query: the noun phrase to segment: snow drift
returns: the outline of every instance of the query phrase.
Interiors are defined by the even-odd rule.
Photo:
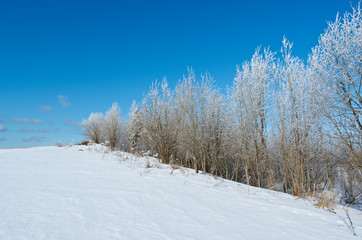
[[[0,239],[159,239],[327,239],[356,239],[362,237],[362,214],[359,210],[348,209],[357,236],[353,235],[350,223],[342,207],[336,209],[336,213],[314,207],[312,202],[281,193],[247,186],[207,175],[197,174],[192,170],[159,164],[156,159],[148,157],[136,157],[127,153],[114,152],[110,153],[103,146],[43,147],[24,149],[0,149]]]

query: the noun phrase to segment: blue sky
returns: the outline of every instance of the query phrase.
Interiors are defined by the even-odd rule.
[[[251,57],[256,47],[269,47],[274,51],[279,51],[284,34],[294,44],[293,53],[305,60],[311,48],[317,44],[318,38],[327,26],[326,22],[335,20],[337,12],[343,13],[351,10],[351,4],[355,7],[358,1],[327,0],[281,1],[103,1],[0,1],[0,148],[54,145],[60,140],[64,143],[80,142],[83,138],[77,125],[83,118],[87,118],[91,112],[105,112],[114,102],[118,102],[125,117],[133,100],[140,101],[152,82],[166,76],[172,88],[187,70],[187,66],[192,66],[198,75],[206,71],[210,72],[220,89],[232,84],[236,66]]]

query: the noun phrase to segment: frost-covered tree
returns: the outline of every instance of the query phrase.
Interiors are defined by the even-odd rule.
[[[103,123],[103,127],[102,127],[104,134],[104,139],[109,146],[110,146],[111,150],[113,150],[120,145],[121,141],[121,130],[122,132],[121,125],[120,110],[117,103],[114,103],[110,109],[106,112]]]
[[[338,15],[334,22],[330,22],[325,32],[321,36],[318,44],[313,50],[310,60],[316,79],[322,83],[322,87],[319,92],[318,97],[320,108],[324,115],[329,128],[329,135],[336,140],[337,145],[342,145],[341,152],[344,152],[341,157],[341,164],[362,172],[362,97],[361,93],[362,83],[362,17],[360,4],[350,13],[345,13],[341,19]]]
[[[362,191],[361,185],[362,179],[362,99],[361,91],[362,84],[362,17],[360,4],[350,13],[345,13],[342,18],[337,15],[335,22],[328,23],[328,27],[324,33],[320,37],[318,44],[312,51],[310,62],[314,73],[314,77],[323,85],[319,91],[317,97],[320,109],[324,116],[326,126],[324,132],[329,139],[335,149],[329,153],[338,159],[337,160],[340,173],[339,175],[341,183],[342,198],[347,203],[355,203],[361,201]]]
[[[221,146],[222,114],[222,95],[214,87],[213,80],[209,74],[206,74],[197,82],[193,69],[189,69],[187,78],[184,76],[182,81],[176,86],[176,95],[175,106],[177,106],[180,122],[179,127],[178,142],[177,146],[181,155],[185,160],[187,166],[195,168],[195,171],[202,169],[204,173],[208,172],[213,164],[214,169],[216,166],[216,161],[219,155],[219,151]]]
[[[226,157],[225,150],[223,143],[223,137],[225,133],[227,117],[227,106],[225,100],[223,96],[218,89],[213,89],[208,97],[207,101],[210,107],[208,111],[208,115],[207,119],[211,119],[207,121],[208,134],[207,135],[207,148],[208,154],[207,158],[204,162],[203,166],[203,170],[210,172],[214,175],[221,172],[224,165],[222,159]]]
[[[131,107],[130,111],[130,115],[128,133],[128,139],[130,147],[131,153],[135,153],[139,151],[140,145],[139,147],[142,131],[142,125],[141,112],[137,106],[135,101],[134,101]]]
[[[232,155],[234,158],[234,171],[235,179],[239,179],[239,173],[241,166],[244,170],[244,176],[240,176],[249,184],[261,187],[263,185],[262,181],[265,174],[270,189],[274,184],[270,160],[267,153],[267,135],[268,113],[271,103],[271,88],[274,54],[266,48],[261,54],[259,49],[257,49],[251,60],[245,62],[241,67],[237,67],[237,71],[232,88],[230,90],[229,97],[232,104],[235,124],[230,133],[230,140],[229,144],[233,145]]]
[[[103,134],[102,129],[104,118],[103,114],[101,113],[91,113],[88,119],[83,119],[82,123],[81,121],[81,126],[83,130],[83,135],[87,136],[88,140],[95,143],[101,143],[103,139]]]
[[[158,153],[163,163],[168,163],[175,152],[177,125],[174,120],[173,96],[171,91],[168,86],[166,78],[164,78],[160,84],[156,82],[152,85],[150,90],[142,101],[141,118],[141,122],[144,133],[151,148],[157,153]]]
[[[326,163],[322,161],[322,152],[323,148],[318,129],[321,127],[320,116],[315,100],[316,89],[320,86],[311,75],[311,70],[298,58],[291,55],[292,44],[284,38],[283,42],[283,46],[281,50],[282,58],[278,63],[274,74],[276,95],[275,103],[277,107],[276,114],[277,143],[280,152],[282,180],[281,184],[282,188],[291,190],[292,194],[300,196],[308,192],[313,192],[320,182],[317,183],[313,181],[321,174],[318,170],[323,170]]]

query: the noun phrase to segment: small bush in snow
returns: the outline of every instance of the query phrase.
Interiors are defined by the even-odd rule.
[[[102,130],[104,134],[104,138],[106,142],[107,140],[109,147],[110,145],[111,151],[112,150],[116,149],[114,148],[120,145],[121,135],[121,127],[120,110],[117,103],[114,103],[110,109],[106,112],[102,126]]]
[[[83,135],[87,136],[88,140],[94,143],[101,143],[103,140],[103,136],[102,129],[104,118],[102,113],[91,113],[88,119],[84,120],[81,122],[81,126],[83,130]]]

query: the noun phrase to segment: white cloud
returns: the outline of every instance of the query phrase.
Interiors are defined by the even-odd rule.
[[[41,111],[45,112],[49,112],[55,109],[53,108],[55,107],[45,105],[41,105],[40,108]]]
[[[18,118],[14,118],[16,119],[12,119],[10,120],[14,123],[29,124],[42,124],[43,122],[43,121],[38,119],[34,119]]]
[[[57,97],[58,101],[62,107],[66,108],[70,106],[70,101],[68,97],[64,95],[58,95]]]
[[[70,126],[80,126],[81,123],[77,121],[72,120],[70,117],[66,117],[65,120],[64,124]]]
[[[80,126],[80,122],[76,121],[68,121],[64,123],[67,125],[72,126]]]
[[[24,138],[21,140],[24,142],[31,142],[35,141],[38,142],[42,142],[47,139],[45,138],[47,137],[40,136],[38,137]]]
[[[19,132],[25,133],[32,132],[35,130],[33,128],[22,128],[17,131]]]
[[[46,128],[42,128],[44,129],[39,129],[36,131],[43,133],[49,133],[50,131],[50,129]]]
[[[7,128],[0,124],[0,132],[4,132],[7,131]]]

